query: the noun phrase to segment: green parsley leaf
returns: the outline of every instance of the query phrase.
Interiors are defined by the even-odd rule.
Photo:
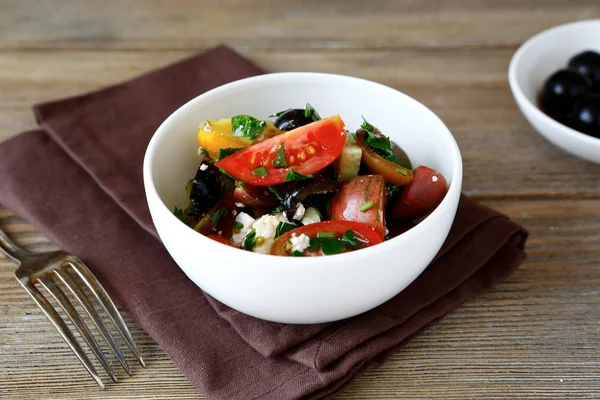
[[[252,251],[253,249],[256,245],[255,236],[256,238],[256,233],[255,229],[252,229],[246,236],[244,242],[244,249],[247,250]]]
[[[363,242],[356,236],[356,234],[351,230],[347,230],[344,234],[341,239],[345,244],[351,247],[357,246],[359,244]]]
[[[212,222],[213,228],[216,228],[220,220],[225,214],[227,209],[223,208],[219,208],[219,209],[209,214],[210,217]]]
[[[284,197],[283,197],[275,186],[268,186],[267,189],[270,192],[280,201],[284,201]]]
[[[266,121],[262,121],[250,116],[246,115],[238,115],[233,117],[232,118],[232,135],[236,137],[243,137],[252,141],[254,140],[263,132],[267,125]]]
[[[276,239],[283,234],[297,227],[297,225],[290,223],[283,222],[279,222],[275,230],[274,239]]]
[[[267,170],[264,166],[261,166],[256,168],[252,171],[253,175],[261,177],[265,177],[269,175],[268,171]]]
[[[220,149],[218,154],[216,158],[211,161],[214,163],[238,151],[244,149],[242,148],[223,148],[225,149]]]
[[[273,166],[276,168],[284,168],[288,167],[288,166],[284,150],[284,143],[282,142],[276,153],[276,155],[273,161]]]
[[[324,255],[338,254],[339,253],[346,249],[345,243],[336,238],[337,239],[321,239],[321,247]]]
[[[271,213],[271,215],[276,215],[281,212],[283,211],[283,206],[281,205],[277,205],[279,206],[275,207]]]
[[[365,203],[360,207],[360,211],[363,212],[365,212],[371,209],[374,205],[373,201],[368,201],[370,202]]]
[[[286,176],[285,181],[291,181],[296,180],[309,179],[313,177],[312,174],[306,175],[306,176],[299,173],[290,168]]]
[[[389,138],[383,136],[378,128],[367,122],[363,116],[363,122],[360,127],[366,132],[365,139],[366,143],[379,155],[389,160],[389,161],[396,162],[396,158],[393,149],[392,145]]]
[[[303,255],[303,253],[297,250],[295,250],[291,255],[295,257],[302,257]]]
[[[226,170],[221,167],[218,167],[221,173],[227,177],[233,180],[236,180],[233,176],[229,174]]]
[[[316,250],[319,246],[321,242],[318,238],[314,237],[313,237],[311,238],[310,239],[309,246],[309,250]]]
[[[293,109],[285,109],[287,110],[280,111],[269,116],[270,117],[278,117],[287,112]]]
[[[175,207],[173,213],[177,218],[187,225],[189,225],[189,221],[187,215],[187,213],[182,209],[177,208],[179,207]]]
[[[308,118],[310,118],[314,121],[317,121],[321,119],[321,118],[314,108],[308,102],[305,107],[304,115]]]
[[[202,148],[201,149],[201,154],[202,154],[207,157],[209,157],[210,156],[208,151],[206,149]]]
[[[233,227],[233,228],[237,230],[241,230],[244,226],[243,224],[237,221],[235,221]]]
[[[397,168],[395,171],[400,174],[406,177],[407,175],[407,171],[403,169]]]

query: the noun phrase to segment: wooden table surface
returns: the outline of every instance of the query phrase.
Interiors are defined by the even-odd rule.
[[[321,71],[357,76],[390,85],[423,102],[444,120],[456,137],[464,158],[464,190],[480,201],[509,215],[531,232],[526,263],[505,282],[483,297],[468,302],[391,358],[385,365],[367,373],[338,398],[345,399],[600,398],[600,167],[567,155],[538,136],[517,111],[507,83],[507,63],[519,44],[538,31],[569,21],[600,17],[599,0],[377,1],[284,1],[280,0],[234,1],[103,1],[0,0],[0,141],[36,126],[30,104],[80,93],[124,80],[220,43],[227,43],[268,71]],[[133,376],[100,392],[45,318],[13,279],[13,264],[0,257],[0,399],[203,399],[203,395],[191,386],[152,339],[128,319],[148,364],[148,369],[135,368]],[[53,247],[31,226],[0,206],[0,225],[31,251],[47,250]]]

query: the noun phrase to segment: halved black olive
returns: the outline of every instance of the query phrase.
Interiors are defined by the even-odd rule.
[[[313,179],[300,182],[293,190],[287,193],[283,201],[283,210],[290,221],[298,209],[298,204],[302,202],[304,207],[307,208],[311,206],[321,209],[326,203],[328,197],[338,189],[338,184],[332,179],[320,176],[316,176]]]
[[[221,173],[218,168],[211,164],[206,162],[202,162],[198,169],[191,186],[188,213],[189,216],[200,216],[214,206],[221,197],[222,189],[222,182]]]
[[[313,119],[305,116],[305,109],[290,109],[282,114],[275,120],[274,125],[282,131],[289,131],[302,126],[312,123]]]

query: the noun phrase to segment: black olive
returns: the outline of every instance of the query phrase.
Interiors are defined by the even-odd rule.
[[[222,185],[221,173],[218,168],[211,164],[206,162],[202,162],[199,167],[195,176],[192,182],[192,186],[190,192],[190,205],[188,209],[188,215],[193,216],[200,216],[214,206],[221,197]]]
[[[592,81],[593,86],[593,91],[600,91],[600,53],[593,51],[585,51],[574,56],[568,63],[569,67],[577,71]]]
[[[592,86],[591,82],[588,78],[573,70],[563,69],[553,74],[546,82],[543,89],[540,101],[543,109],[547,114],[561,122],[565,123],[571,113],[576,102],[584,98],[591,90]]]
[[[290,109],[282,114],[275,120],[274,125],[282,131],[289,131],[296,128],[312,123],[313,119],[305,116],[305,109]]]
[[[337,191],[338,187],[337,183],[332,179],[321,176],[316,176],[313,179],[299,182],[290,192],[286,193],[285,197],[282,203],[284,212],[290,221],[298,209],[298,204],[302,202],[304,207],[307,208],[311,206],[314,206],[320,209],[326,204],[327,200],[331,194]]]
[[[600,138],[600,94],[593,94],[588,96],[576,104],[574,110],[570,126],[579,131],[595,137]]]

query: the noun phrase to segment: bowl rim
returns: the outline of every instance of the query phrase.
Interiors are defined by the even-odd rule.
[[[514,95],[521,106],[524,107],[527,113],[531,113],[533,118],[541,119],[552,126],[563,134],[572,139],[580,142],[585,145],[600,146],[600,139],[576,130],[560,123],[546,114],[524,94],[518,79],[518,70],[523,56],[531,50],[535,45],[553,35],[559,35],[573,29],[578,29],[585,25],[600,26],[600,19],[591,19],[587,20],[571,22],[552,27],[538,33],[531,37],[522,44],[513,55],[509,64],[508,75],[509,85]]]
[[[390,251],[401,242],[422,234],[429,229],[435,229],[436,222],[446,213],[453,196],[459,196],[462,188],[463,168],[461,152],[455,139],[451,132],[441,119],[430,109],[415,99],[395,89],[377,82],[355,77],[337,74],[314,72],[276,72],[245,78],[227,83],[205,92],[193,98],[181,106],[166,118],[156,130],[148,145],[144,156],[143,169],[143,179],[147,198],[149,194],[157,199],[160,204],[160,212],[169,214],[172,221],[175,221],[191,231],[198,236],[198,240],[205,240],[207,245],[221,246],[220,250],[223,256],[232,255],[240,255],[244,252],[243,257],[253,257],[256,262],[269,260],[276,261],[280,266],[282,262],[291,266],[311,266],[322,268],[326,265],[335,266],[344,261],[350,261],[350,257],[356,257],[357,253],[362,257],[368,257],[376,252]],[[352,81],[393,93],[394,95],[403,97],[408,101],[425,110],[439,127],[443,135],[447,136],[450,145],[449,154],[454,158],[452,162],[453,176],[448,192],[437,208],[413,228],[389,240],[384,241],[376,246],[372,246],[362,249],[358,252],[351,252],[319,257],[311,257],[312,262],[308,263],[301,257],[284,257],[247,251],[229,246],[210,239],[204,235],[200,234],[181,222],[168,208],[159,195],[155,186],[153,176],[153,155],[161,138],[169,129],[169,124],[178,119],[183,110],[193,106],[202,99],[221,92],[249,85],[259,85],[271,81],[291,81],[299,79],[311,79],[334,80],[347,83]]]

